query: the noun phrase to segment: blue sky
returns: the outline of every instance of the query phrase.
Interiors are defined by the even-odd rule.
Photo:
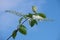
[[[18,32],[18,35],[17,35],[15,40],[60,40],[60,18],[59,20],[60,16],[60,0],[0,0],[0,40],[5,40],[10,36],[14,29],[15,30],[17,28],[19,17],[13,14],[3,12],[6,10],[15,10],[19,12],[23,12],[21,13],[26,14],[33,11],[31,9],[31,8],[34,4],[35,5],[38,7],[38,12],[42,12],[46,14],[47,18],[53,19],[54,21],[53,22],[49,21],[45,22],[39,22],[39,24],[34,26],[32,29],[29,25],[26,24],[28,23],[25,23],[25,24],[29,30],[28,29],[28,34],[25,36]],[[14,40],[12,38],[9,40]]]

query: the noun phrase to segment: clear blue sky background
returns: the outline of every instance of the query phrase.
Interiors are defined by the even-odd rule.
[[[36,27],[35,25],[32,29],[28,24],[29,23],[25,23],[25,24],[29,30],[28,30],[28,34],[25,36],[18,32],[18,35],[17,35],[15,40],[60,40],[60,0],[0,0],[0,40],[5,40],[10,36],[14,29],[15,30],[17,28],[18,22],[19,17],[13,14],[3,12],[6,10],[15,10],[19,12],[21,12],[25,14],[29,14],[28,13],[33,11],[31,9],[32,5],[36,5],[38,8],[38,12],[42,12],[46,14],[47,18],[53,19],[54,21],[53,22],[49,21],[45,22],[39,22],[39,23]],[[13,40],[13,38],[9,39],[12,40]],[[30,28],[31,29],[29,29],[29,28]]]

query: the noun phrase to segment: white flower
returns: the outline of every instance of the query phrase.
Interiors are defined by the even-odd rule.
[[[28,16],[28,20],[31,21],[33,19],[42,21],[43,19],[44,21],[44,18],[38,15],[33,15],[32,18],[29,18]]]
[[[33,19],[41,20],[45,19],[44,18],[38,15],[33,15]]]

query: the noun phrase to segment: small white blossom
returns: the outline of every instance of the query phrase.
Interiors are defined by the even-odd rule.
[[[33,15],[33,19],[41,20],[45,19],[44,18],[38,15]]]
[[[33,15],[32,18],[31,18],[27,17],[30,22],[32,19],[33,17],[33,19],[42,21],[43,19],[44,21],[44,18],[38,15]]]

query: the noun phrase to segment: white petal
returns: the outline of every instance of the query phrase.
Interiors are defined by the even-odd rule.
[[[42,19],[40,20],[44,19],[44,18],[38,15],[33,15],[33,19]]]

